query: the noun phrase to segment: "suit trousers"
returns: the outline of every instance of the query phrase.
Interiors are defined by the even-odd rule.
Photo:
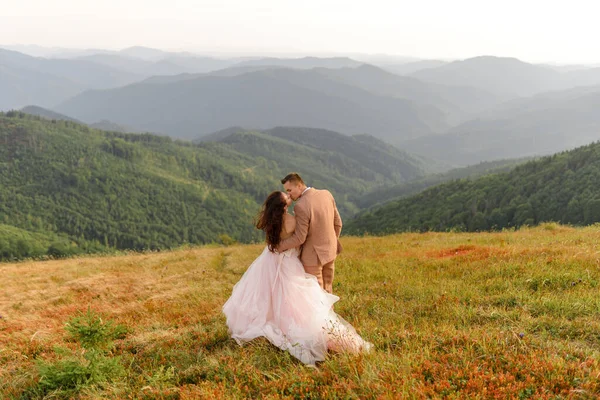
[[[311,266],[304,266],[305,272],[310,274],[316,276],[320,285],[323,289],[329,293],[332,293],[332,285],[334,276],[335,260],[330,262],[323,265]]]

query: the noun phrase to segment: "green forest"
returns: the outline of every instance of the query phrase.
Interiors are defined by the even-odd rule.
[[[361,195],[355,199],[355,204],[362,209],[374,208],[394,200],[416,194],[430,187],[435,186],[450,181],[467,178],[471,179],[485,175],[510,171],[518,165],[524,163],[527,159],[509,159],[486,162],[482,162],[471,166],[453,169],[447,172],[434,174],[393,185],[379,187],[364,195]]]
[[[483,231],[534,225],[550,221],[574,225],[589,225],[600,221],[600,143],[593,144],[521,164],[508,172],[484,176],[477,179],[459,179],[430,188],[418,194],[388,203],[378,208],[365,211],[344,226],[345,234],[373,234],[380,235],[408,231]]]
[[[291,171],[300,171],[310,185],[328,188],[334,193],[343,217],[347,218],[359,210],[351,199],[382,185],[395,184],[427,173],[421,162],[401,152],[392,152],[375,139],[371,142],[348,138],[347,147],[340,150],[291,141],[272,133],[247,132],[235,135],[221,142],[191,143],[150,134],[129,134],[96,130],[73,121],[51,120],[13,111],[0,114],[0,260],[10,260],[47,255],[57,257],[75,254],[119,249],[158,250],[176,247],[184,244],[227,243],[234,241],[248,243],[262,240],[262,235],[253,226],[252,220],[270,191],[282,189],[280,179]],[[355,155],[374,153],[387,160],[360,164]],[[322,130],[315,140],[330,141],[337,133]]]
[[[310,186],[332,190],[344,221],[343,235],[384,234],[406,231],[481,231],[511,228],[551,221],[575,225],[584,225],[600,222],[600,143],[523,163],[519,160],[501,160],[439,174],[436,163],[413,156],[366,135],[348,136],[325,130],[305,128],[276,128],[265,131],[238,131],[213,141],[194,143],[151,134],[132,134],[98,130],[74,121],[55,120],[13,111],[0,114],[0,260],[15,260],[33,257],[54,257],[121,250],[164,250],[187,244],[230,243],[251,243],[263,240],[262,234],[253,227],[253,219],[270,191],[282,189],[279,179],[292,171],[300,172]]]

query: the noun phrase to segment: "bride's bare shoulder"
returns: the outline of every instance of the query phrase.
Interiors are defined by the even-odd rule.
[[[289,214],[285,213],[287,214],[284,214],[284,219],[283,223],[284,227],[284,231],[289,233],[294,231],[295,229],[296,223],[296,219],[293,215]]]

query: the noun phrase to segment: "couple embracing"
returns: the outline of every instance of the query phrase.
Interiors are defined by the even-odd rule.
[[[274,345],[289,352],[305,364],[311,365],[324,360],[328,351],[368,352],[373,345],[362,339],[351,325],[333,311],[333,306],[340,298],[332,294],[335,258],[341,251],[339,240],[342,224],[334,199],[329,191],[307,187],[298,173],[291,173],[282,180],[285,192],[276,191],[270,194],[264,203],[256,225],[258,229],[265,230],[267,246],[259,257],[253,262],[233,289],[232,295],[223,307],[230,334],[241,345],[258,337],[265,337]],[[293,216],[286,211],[292,200],[296,202]]]

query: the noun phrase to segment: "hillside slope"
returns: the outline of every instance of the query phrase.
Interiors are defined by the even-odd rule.
[[[490,175],[474,180],[459,180],[434,187],[413,196],[393,202],[362,214],[345,225],[345,234],[383,234],[405,231],[435,231],[458,230],[478,231],[538,224],[542,222],[551,221],[577,225],[586,225],[600,222],[600,142],[558,154],[523,164],[506,173]]]

